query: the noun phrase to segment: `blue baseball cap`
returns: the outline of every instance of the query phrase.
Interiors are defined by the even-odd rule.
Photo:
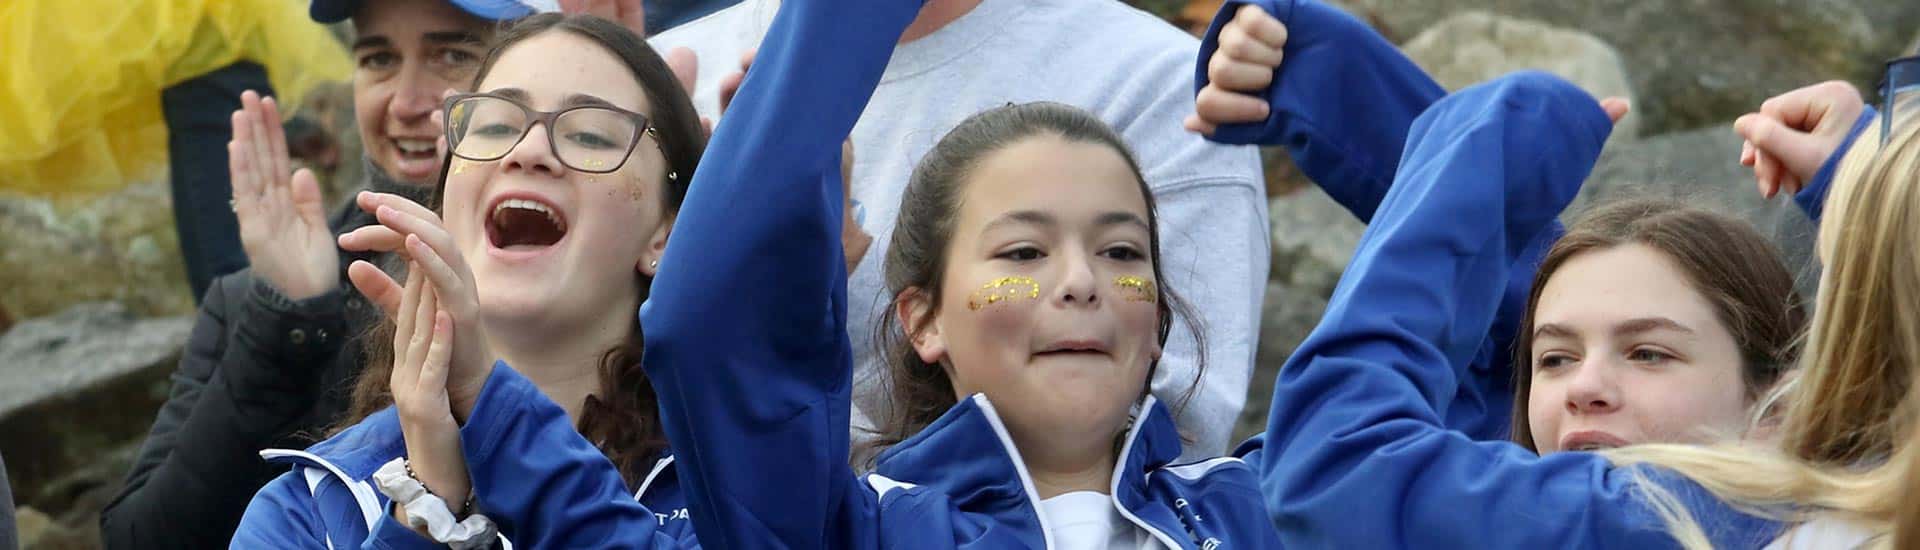
[[[557,0],[447,0],[448,2],[477,17],[492,21],[504,21],[516,19],[542,12],[559,11]],[[333,23],[349,19],[366,0],[312,0],[310,7],[310,17],[317,22],[326,23]]]

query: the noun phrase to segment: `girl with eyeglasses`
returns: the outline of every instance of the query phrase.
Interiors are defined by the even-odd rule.
[[[593,442],[576,457],[534,452],[529,459],[610,461],[619,474],[618,496],[661,512],[656,522],[659,539],[677,547],[693,539],[677,474],[647,375],[641,368],[642,333],[633,313],[645,299],[706,139],[688,97],[665,62],[638,37],[614,23],[589,16],[546,14],[529,17],[502,31],[474,77],[472,94],[448,96],[440,112],[449,151],[433,201],[424,206],[397,195],[364,192],[356,201],[381,222],[341,236],[339,245],[351,251],[395,251],[410,259],[404,286],[365,261],[349,266],[349,279],[393,318],[372,335],[368,366],[353,388],[352,405],[339,433],[305,450],[267,450],[261,455],[294,468],[257,493],[231,543],[236,547],[314,548],[359,546],[363,541],[403,547],[440,542],[463,548],[491,545],[498,527],[521,547],[564,547],[544,538],[519,539],[485,518],[489,514],[512,517],[517,497],[474,504],[469,479],[501,492],[577,495],[535,477],[492,477],[458,466],[461,433],[448,403],[471,403],[480,387],[426,386],[448,361],[503,361],[497,375],[521,380],[520,394],[496,399],[558,403],[537,412]]]

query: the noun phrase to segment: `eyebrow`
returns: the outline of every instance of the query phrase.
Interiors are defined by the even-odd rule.
[[[607,107],[624,111],[626,110],[610,102],[593,95],[581,93],[574,93],[568,95],[561,105],[560,110],[581,106]],[[493,89],[486,93],[508,98],[525,104],[532,102],[530,94],[523,89],[511,87]]]
[[[1548,323],[1537,326],[1533,336],[1537,338],[1548,336],[1571,338],[1575,337],[1575,333],[1570,328],[1557,324]]]
[[[1115,225],[1136,225],[1141,229],[1145,230],[1149,229],[1147,222],[1137,215],[1131,212],[1119,211],[1102,213],[1096,220],[1096,225],[1103,227]]]
[[[1045,227],[1053,227],[1058,225],[1057,220],[1051,215],[1043,212],[1030,210],[1022,210],[1005,214],[988,223],[982,230],[983,233],[1001,226],[1014,225],[1035,225]]]
[[[1689,334],[1693,334],[1693,330],[1677,322],[1665,317],[1647,317],[1634,319],[1616,325],[1614,332],[1618,334],[1635,334],[1661,330],[1667,330]]]
[[[525,90],[512,87],[492,89],[486,93],[503,97],[524,103],[530,101],[530,96]]]
[[[1612,331],[1616,334],[1627,335],[1644,333],[1659,330],[1668,330],[1688,334],[1694,334],[1693,330],[1677,322],[1665,317],[1644,317],[1627,320],[1616,325]],[[1577,338],[1576,334],[1571,328],[1557,324],[1550,323],[1539,325],[1534,332],[1534,338],[1546,336]]]
[[[1005,214],[987,224],[982,232],[989,231],[1000,226],[1021,224],[1053,227],[1059,224],[1055,217],[1045,212],[1030,210],[1022,210]],[[1104,227],[1116,225],[1135,225],[1144,230],[1150,227],[1140,216],[1131,212],[1114,211],[1100,214],[1094,221],[1096,226]]]
[[[358,37],[351,45],[350,49],[355,51],[368,48],[373,48],[390,47],[392,43],[387,37],[380,35]]]
[[[477,46],[484,45],[484,41],[476,34],[466,31],[439,31],[435,32],[428,32],[423,35],[425,40],[430,43],[445,44],[472,45]]]
[[[561,108],[563,109],[580,106],[595,106],[608,107],[625,110],[615,105],[608,101],[593,95],[581,93],[574,93],[568,95],[562,103]]]
[[[423,36],[424,40],[430,43],[477,46],[481,46],[485,43],[474,33],[463,31],[439,31],[425,33]],[[368,48],[377,48],[392,47],[393,41],[384,35],[371,35],[357,38],[351,45],[350,50],[358,50]]]

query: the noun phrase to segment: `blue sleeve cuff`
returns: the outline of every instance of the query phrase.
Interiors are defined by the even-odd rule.
[[[1859,137],[1877,119],[1877,112],[1872,106],[1867,106],[1856,121],[1847,136],[1831,155],[1827,158],[1819,170],[1794,197],[1795,202],[1811,220],[1818,222],[1822,216],[1827,194],[1839,165]]]
[[[1282,21],[1290,20],[1293,0],[1226,0],[1218,11],[1202,39],[1195,69],[1194,88],[1196,96],[1210,81],[1208,74],[1208,62],[1218,47],[1219,35],[1224,25],[1231,21],[1241,6],[1250,4],[1259,6]],[[1270,111],[1265,121],[1222,125],[1207,139],[1220,143],[1237,145],[1248,144],[1263,144],[1280,133],[1282,123],[1278,112]],[[1286,66],[1283,61],[1282,67],[1276,68],[1272,83],[1280,83],[1280,74]]]
[[[1196,93],[1207,85],[1207,63],[1218,47],[1219,32],[1244,5],[1260,5],[1288,28],[1284,62],[1275,69],[1271,85],[1262,93],[1270,108],[1264,121],[1221,125],[1210,138],[1218,143],[1284,146],[1301,171],[1362,222],[1370,220],[1400,169],[1407,136],[1414,121],[1447,91],[1370,26],[1337,7],[1312,0],[1231,0],[1222,6],[1203,41],[1195,69]]]

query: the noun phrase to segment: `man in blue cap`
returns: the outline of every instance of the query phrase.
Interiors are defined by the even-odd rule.
[[[385,266],[387,258],[341,253],[332,237],[377,221],[349,203],[324,220],[318,211],[242,237],[237,226],[194,238],[213,241],[191,243],[183,228],[183,247],[223,244],[246,251],[240,269],[207,282],[196,323],[163,405],[118,497],[102,513],[103,541],[108,548],[205,548],[226,546],[252,495],[281,471],[255,454],[263,448],[302,448],[325,433],[346,407],[351,384],[365,364],[360,337],[379,321],[377,309],[347,283],[343,269],[357,258]],[[467,87],[486,54],[486,41],[499,22],[559,8],[554,0],[313,0],[309,11],[314,20],[329,23],[352,19],[356,35],[352,42],[354,108],[366,162],[367,189],[425,199],[431,191],[441,162],[436,140],[441,130],[429,120],[445,91]],[[209,210],[226,216],[231,195],[225,141],[241,102],[241,90],[265,90],[265,73],[257,66],[243,63],[186,83],[203,97],[189,109],[168,108],[169,126],[201,133],[197,140],[174,136],[176,172],[186,169],[203,179],[175,181],[176,188],[193,185],[200,204],[176,202],[176,211],[201,218]],[[236,148],[281,132],[278,121],[262,121],[250,138],[234,134]],[[216,158],[181,158],[182,142],[218,149]],[[264,184],[288,189],[292,174],[263,174]],[[280,167],[285,167],[285,146],[271,147]],[[267,197],[289,202],[285,192],[261,195]],[[245,100],[256,112],[263,103],[252,97]],[[241,217],[262,215],[251,208]]]

